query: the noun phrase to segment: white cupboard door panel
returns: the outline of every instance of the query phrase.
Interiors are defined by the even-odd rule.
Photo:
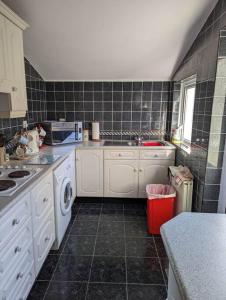
[[[38,231],[42,224],[46,214],[48,214],[52,207],[54,207],[53,192],[53,181],[52,172],[51,174],[44,178],[44,180],[40,183],[39,183],[37,187],[32,190],[31,194],[32,202],[33,224],[34,234]]]
[[[167,184],[169,183],[168,172],[168,167],[172,165],[174,165],[174,161],[168,160],[158,160],[160,161],[154,160],[140,160],[139,171],[139,198],[146,198],[146,185],[149,184]]]
[[[77,190],[77,196],[81,196],[102,197],[103,195],[103,150],[76,150],[76,166]]]
[[[0,219],[0,250],[4,247],[9,240],[15,236],[23,225],[31,216],[30,198],[30,194],[28,193],[21,197],[21,199],[18,199],[18,203],[14,206],[1,218]]]
[[[6,20],[7,44],[9,60],[11,84],[11,107],[12,111],[26,111],[27,109],[26,89],[25,78],[24,56],[23,49],[23,32],[20,28],[16,26],[10,21]]]
[[[104,164],[104,172],[105,176],[104,187],[104,197],[113,197],[136,198],[138,195],[138,161],[126,160],[105,160]]]
[[[3,93],[8,93],[12,92],[10,91],[9,72],[9,63],[7,47],[6,32],[6,18],[0,14],[0,50],[1,48],[0,55],[0,92]]]
[[[35,267],[36,275],[37,275],[41,268],[44,262],[45,258],[46,258],[53,243],[55,239],[55,229],[54,218],[54,214],[53,210],[52,210],[46,219],[46,220],[40,230],[36,235],[34,238],[34,249],[35,263]]]

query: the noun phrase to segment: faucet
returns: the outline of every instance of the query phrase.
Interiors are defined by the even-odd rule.
[[[137,143],[139,146],[142,145],[143,139],[143,137],[139,134],[135,139]]]

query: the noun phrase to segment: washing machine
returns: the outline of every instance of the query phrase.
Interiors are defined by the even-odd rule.
[[[56,239],[53,245],[52,249],[57,250],[59,248],[71,219],[71,208],[76,195],[75,172],[75,153],[73,152],[54,170],[53,174],[54,190],[55,212]]]

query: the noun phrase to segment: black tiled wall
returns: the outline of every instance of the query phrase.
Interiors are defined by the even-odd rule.
[[[194,183],[193,204],[193,210],[207,212],[216,212],[217,208],[217,201],[219,193],[219,187],[215,187],[220,183],[220,175],[218,170],[213,168],[210,172],[207,162],[207,158],[213,146],[216,141],[217,137],[213,135],[213,139],[209,139],[212,134],[212,125],[215,118],[213,115],[213,99],[215,99],[216,70],[217,64],[220,29],[226,25],[226,1],[220,0],[212,12],[196,39],[184,60],[175,73],[173,77],[174,84],[173,93],[172,129],[176,127],[176,121],[178,116],[179,102],[179,84],[181,80],[197,73],[197,80],[193,123],[192,134],[192,140],[191,153],[189,154],[180,148],[177,151],[177,164],[184,164],[190,167],[195,177]],[[223,132],[221,127],[219,133]]]
[[[32,66],[26,58],[25,60],[26,85],[27,88],[28,112],[25,118],[1,119],[0,120],[0,132],[5,134],[8,139],[12,137],[18,130],[22,129],[22,123],[24,119],[28,121],[29,128],[31,128],[38,122],[40,122],[46,119],[46,100],[45,83],[42,78],[38,73]]]
[[[167,113],[170,97],[170,82],[46,82],[47,116],[49,120],[57,120],[64,117],[67,121],[73,121],[75,120],[84,122],[84,126],[89,128],[92,121],[99,121],[101,130],[109,133],[108,138],[118,134],[113,138],[130,138],[129,134],[135,131],[145,133],[151,130],[155,130],[163,132],[163,136],[166,131],[167,125],[171,120],[167,119]]]

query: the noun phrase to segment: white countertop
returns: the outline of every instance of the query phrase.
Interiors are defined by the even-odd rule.
[[[183,299],[200,300],[222,300],[226,299],[226,214],[220,214],[188,213],[182,213],[170,221],[164,224],[161,228],[161,233],[168,257],[175,277]]]
[[[40,154],[47,154],[60,155],[61,157],[51,165],[43,165],[39,166],[43,169],[37,176],[35,176],[28,182],[21,187],[14,195],[7,197],[0,197],[0,217],[13,205],[14,205],[20,196],[27,192],[43,178],[46,174],[54,169],[73,151],[77,149],[100,149],[104,150],[108,149],[110,150],[115,149],[127,149],[138,150],[142,149],[149,150],[175,150],[176,148],[175,146],[167,142],[167,146],[157,146],[153,147],[141,146],[104,146],[104,141],[97,142],[89,141],[89,142],[66,144],[54,146],[48,146],[44,145],[40,150]],[[27,161],[12,160],[7,164],[14,165],[21,165]]]

